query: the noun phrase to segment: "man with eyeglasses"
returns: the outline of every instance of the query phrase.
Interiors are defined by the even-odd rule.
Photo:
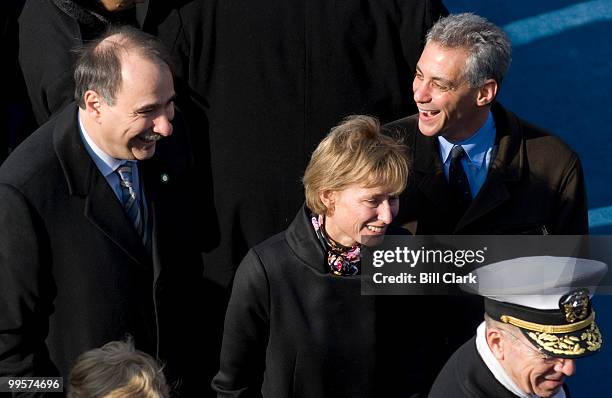
[[[595,321],[595,314],[591,305],[591,292],[606,272],[607,265],[598,261],[568,257],[535,256],[508,260],[488,265],[475,271],[479,286],[475,290],[467,285],[461,287],[485,297],[485,320],[477,329],[476,335],[455,352],[439,374],[428,398],[516,398],[568,398],[564,379],[576,373],[576,359],[598,352],[602,346],[602,335]]]

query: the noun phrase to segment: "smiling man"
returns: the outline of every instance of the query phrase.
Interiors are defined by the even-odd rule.
[[[479,280],[477,289],[470,285],[464,285],[467,290],[485,297],[485,320],[477,329],[476,335],[459,349],[446,364],[433,385],[429,398],[540,398],[567,398],[564,381],[576,372],[576,360],[600,351],[603,343],[602,335],[595,321],[595,312],[592,307],[590,290],[597,286],[607,271],[607,265],[598,261],[569,257],[533,256],[502,261],[479,268],[474,272]]]
[[[411,146],[414,165],[414,176],[401,199],[400,213],[396,220],[420,234],[583,234],[588,232],[587,207],[582,169],[578,155],[558,138],[522,120],[495,101],[511,59],[511,45],[503,30],[481,17],[466,12],[440,19],[428,33],[424,50],[417,64],[413,84],[413,96],[419,111],[416,115],[390,123],[386,127],[405,136],[407,144]]]
[[[395,222],[418,234],[463,234],[468,235],[491,234],[588,234],[587,205],[582,167],[577,154],[557,137],[522,120],[496,101],[502,81],[511,62],[511,42],[501,29],[480,16],[464,12],[441,19],[428,31],[425,47],[417,64],[413,82],[413,97],[419,110],[418,114],[385,125],[389,133],[402,135],[411,152],[413,171],[406,189],[400,197],[400,210]],[[469,338],[482,318],[482,299],[476,297],[433,297],[430,304],[446,314],[444,324],[437,328],[442,355],[432,361],[441,367],[451,354]],[[453,323],[453,329],[444,328],[447,323]]]
[[[111,30],[79,51],[74,74],[76,104],[69,105],[21,144],[0,168],[0,344],[0,376],[67,376],[72,363],[82,352],[131,334],[137,347],[164,362],[167,379],[188,397],[201,392],[199,369],[187,367],[188,356],[207,357],[201,350],[203,339],[197,325],[187,326],[190,314],[202,301],[202,270],[195,198],[191,191],[192,169],[184,129],[173,127],[175,94],[172,75],[164,48],[152,37],[130,26]],[[191,380],[196,389],[189,390]]]

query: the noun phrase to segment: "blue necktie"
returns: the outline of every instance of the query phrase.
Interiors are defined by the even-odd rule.
[[[133,185],[132,162],[128,162],[116,169],[120,178],[121,192],[121,199],[124,209],[136,231],[141,238],[144,244],[146,245],[146,236],[144,233],[144,222],[141,211]]]

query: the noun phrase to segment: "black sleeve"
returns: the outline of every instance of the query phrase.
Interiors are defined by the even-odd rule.
[[[239,266],[235,277],[231,296],[226,315],[220,361],[220,369],[212,382],[213,389],[217,392],[218,397],[261,397],[261,388],[265,366],[266,349],[269,335],[269,282],[263,266],[260,259],[252,249]]]
[[[38,220],[36,214],[28,204],[23,195],[12,186],[0,184],[0,260],[0,376],[58,376],[58,371],[51,362],[45,342],[48,331],[48,318],[51,311],[52,280],[48,265],[43,263],[42,258],[46,258],[51,261],[36,231],[42,227]]]

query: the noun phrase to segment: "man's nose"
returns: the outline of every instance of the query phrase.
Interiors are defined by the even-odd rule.
[[[166,114],[161,114],[163,115],[158,116],[154,121],[153,131],[165,137],[170,136],[173,131],[173,127],[171,121],[173,119]]]
[[[413,98],[416,103],[426,103],[431,100],[431,96],[428,89],[429,85],[424,81],[418,80],[420,79],[415,78],[413,84]]]
[[[573,359],[563,359],[562,361],[558,362],[555,366],[555,370],[560,372],[567,376],[572,376],[576,371],[576,367],[575,360]]]

